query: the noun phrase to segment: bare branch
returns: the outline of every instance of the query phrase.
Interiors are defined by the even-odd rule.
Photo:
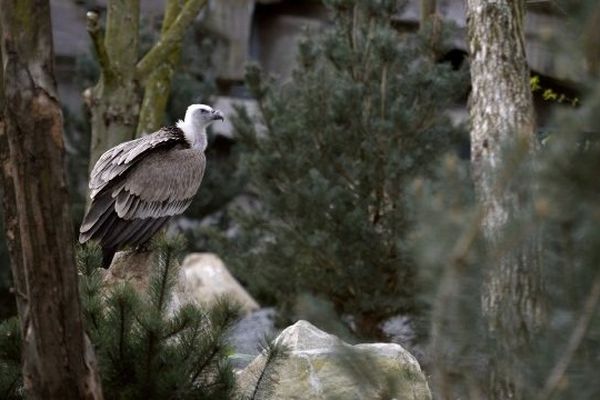
[[[100,28],[99,19],[99,14],[95,11],[88,11],[86,14],[87,26],[87,30],[92,40],[103,75],[108,78],[112,75],[112,71],[109,58],[104,41],[104,36]]]
[[[182,40],[184,33],[187,28],[193,21],[202,7],[207,3],[207,0],[188,0],[175,20],[171,25],[168,30],[145,56],[137,63],[136,73],[138,80],[143,81],[149,74],[153,70],[161,63],[178,44]]]

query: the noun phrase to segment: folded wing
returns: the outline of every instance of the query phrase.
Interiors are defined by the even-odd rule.
[[[189,206],[202,181],[205,165],[204,153],[188,147],[181,137],[168,132],[159,131],[151,138],[147,137],[124,143],[112,149],[103,155],[94,168],[90,182],[92,203],[81,226],[79,239],[81,243],[91,239],[98,240],[101,246],[110,252],[128,245],[137,245],[144,244],[174,216],[183,213]]]

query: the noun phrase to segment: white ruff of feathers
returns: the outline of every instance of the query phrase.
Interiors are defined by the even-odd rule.
[[[193,118],[194,111],[198,108],[191,106],[187,109],[184,120],[179,120],[176,124],[177,127],[182,130],[186,139],[191,146],[193,148],[204,152],[207,146],[207,139],[206,128],[207,124],[203,123],[197,119]]]

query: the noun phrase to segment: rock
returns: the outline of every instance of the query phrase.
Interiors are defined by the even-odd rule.
[[[258,304],[229,272],[220,258],[214,254],[210,253],[191,253],[183,261],[181,269],[182,279],[185,284],[183,290],[185,290],[186,296],[201,304],[210,304],[219,298],[225,296],[231,300],[240,304],[242,313],[247,314],[260,308]]]
[[[226,297],[241,306],[242,313],[246,314],[259,309],[259,305],[229,272],[218,256],[210,253],[192,253],[185,258],[181,266],[178,279],[168,308],[170,312],[176,311],[183,304],[192,303],[209,306],[222,297]],[[120,282],[128,282],[137,290],[142,293],[146,293],[152,268],[153,252],[122,251],[116,254],[110,267],[104,274],[104,280],[108,288]]]
[[[246,316],[235,323],[228,333],[227,341],[234,351],[233,355],[229,357],[231,363],[234,368],[239,369],[245,368],[256,356],[260,354],[261,348],[265,343],[266,339],[274,337],[276,333],[275,323],[276,313],[275,309],[273,307],[260,309]]]
[[[147,288],[150,274],[150,268],[152,261],[153,253],[150,251],[143,252],[131,251],[121,251],[116,253],[111,264],[109,269],[104,271],[103,278],[108,288],[122,282],[129,282],[134,288],[140,292],[145,292]]]
[[[427,400],[431,399],[431,394],[424,375],[416,359],[401,346],[393,343],[381,343],[350,345],[336,337],[320,330],[306,321],[302,320],[284,330],[275,340],[275,344],[286,347],[288,351],[287,356],[272,364],[263,374],[266,390],[260,385],[259,390],[261,399],[292,399],[296,400],[311,399],[373,399],[377,398]],[[253,391],[264,367],[266,359],[264,354],[260,354],[251,364],[238,374],[237,384],[242,394]]]

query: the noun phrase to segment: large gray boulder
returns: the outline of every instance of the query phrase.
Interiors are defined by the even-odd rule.
[[[260,308],[258,304],[232,275],[228,270],[223,262],[217,255],[210,253],[191,253],[183,260],[181,268],[181,281],[184,286],[180,288],[186,295],[185,297],[192,299],[200,304],[210,305],[222,297],[226,297],[230,300],[240,305],[242,313],[246,315]]]
[[[274,341],[275,345],[287,348],[287,355],[265,367],[267,358],[265,354],[260,355],[238,374],[238,387],[242,394],[252,393],[258,384],[258,398],[283,400],[334,399],[355,400],[384,398],[395,399],[430,400],[431,395],[426,379],[416,359],[401,346],[393,343],[378,343],[351,345],[334,336],[320,330],[308,322],[302,320],[284,330]]]

